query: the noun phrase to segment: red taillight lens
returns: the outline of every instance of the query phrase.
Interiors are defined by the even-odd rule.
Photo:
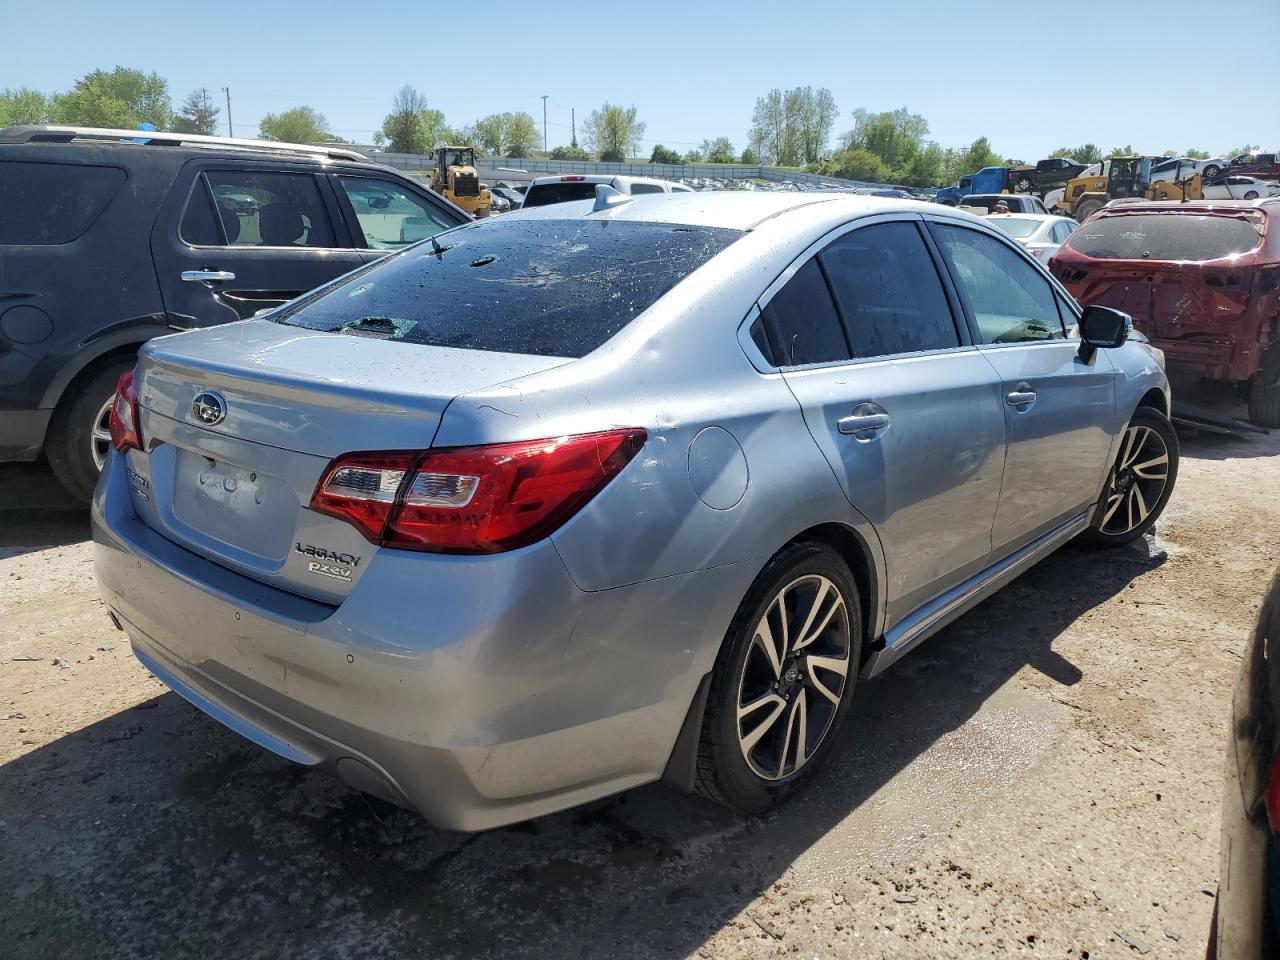
[[[567,175],[560,178],[561,182],[576,182],[585,180],[585,175]]]
[[[142,449],[139,422],[138,398],[134,385],[134,374],[132,370],[121,374],[117,382],[116,392],[109,419],[109,427],[113,446],[120,453],[130,448]]]
[[[628,429],[542,440],[472,447],[431,450],[424,453],[354,454],[336,459],[327,469],[312,500],[312,508],[351,522],[371,540],[388,546],[442,553],[483,554],[519,548],[551,534],[590,501],[640,450],[648,436],[643,429]]]

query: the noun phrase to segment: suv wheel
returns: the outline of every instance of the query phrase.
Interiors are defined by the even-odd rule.
[[[1268,428],[1280,428],[1280,350],[1272,349],[1259,372],[1254,376],[1249,385],[1248,408],[1249,420],[1256,425]]]
[[[1089,200],[1084,200],[1077,204],[1075,212],[1075,218],[1078,223],[1083,223],[1092,215],[1102,208],[1103,204],[1094,198]]]
[[[829,752],[851,701],[861,658],[862,624],[859,596],[848,567],[832,548],[811,541],[788,545],[773,558],[757,578],[735,616],[713,673],[699,749],[696,790],[710,799],[746,814],[760,814],[794,792],[819,766]]]
[[[1119,546],[1137,540],[1153,526],[1165,507],[1176,481],[1180,454],[1177,436],[1169,420],[1158,409],[1139,407],[1122,436],[1119,452],[1108,477],[1105,489],[1094,515],[1093,526],[1082,539],[1100,546]]]
[[[45,451],[55,476],[70,493],[86,503],[91,500],[94,488],[110,448],[109,415],[119,375],[133,368],[134,360],[120,360],[102,367],[88,379],[77,386],[73,395],[64,399],[55,413]]]

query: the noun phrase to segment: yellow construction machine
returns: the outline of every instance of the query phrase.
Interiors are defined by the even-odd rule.
[[[1151,181],[1152,158],[1132,156],[1112,158],[1103,162],[1099,174],[1077,177],[1067,183],[1063,196],[1055,205],[1082,223],[1111,200],[1121,199],[1172,200],[1177,201],[1203,199],[1202,179],[1198,172],[1184,178],[1176,177],[1172,180]]]
[[[469,146],[451,145],[437,148],[435,167],[432,172],[432,188],[476,218],[488,217],[490,210],[491,194],[480,182],[475,163],[475,149]]]

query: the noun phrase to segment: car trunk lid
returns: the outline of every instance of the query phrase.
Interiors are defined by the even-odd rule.
[[[347,522],[308,509],[316,485],[332,458],[352,451],[425,449],[430,446],[444,410],[455,396],[569,362],[565,359],[435,347],[300,329],[260,320],[153,341],[143,350],[139,365],[140,422],[146,457],[132,450],[127,457],[131,494],[140,516],[157,531],[212,560],[266,583],[326,602],[340,602],[364,573],[379,548]]]

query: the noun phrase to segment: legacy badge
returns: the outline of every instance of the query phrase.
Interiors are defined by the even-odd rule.
[[[348,553],[340,553],[313,545],[295,542],[295,552],[310,559],[307,563],[308,572],[349,582],[353,571],[362,558]]]

